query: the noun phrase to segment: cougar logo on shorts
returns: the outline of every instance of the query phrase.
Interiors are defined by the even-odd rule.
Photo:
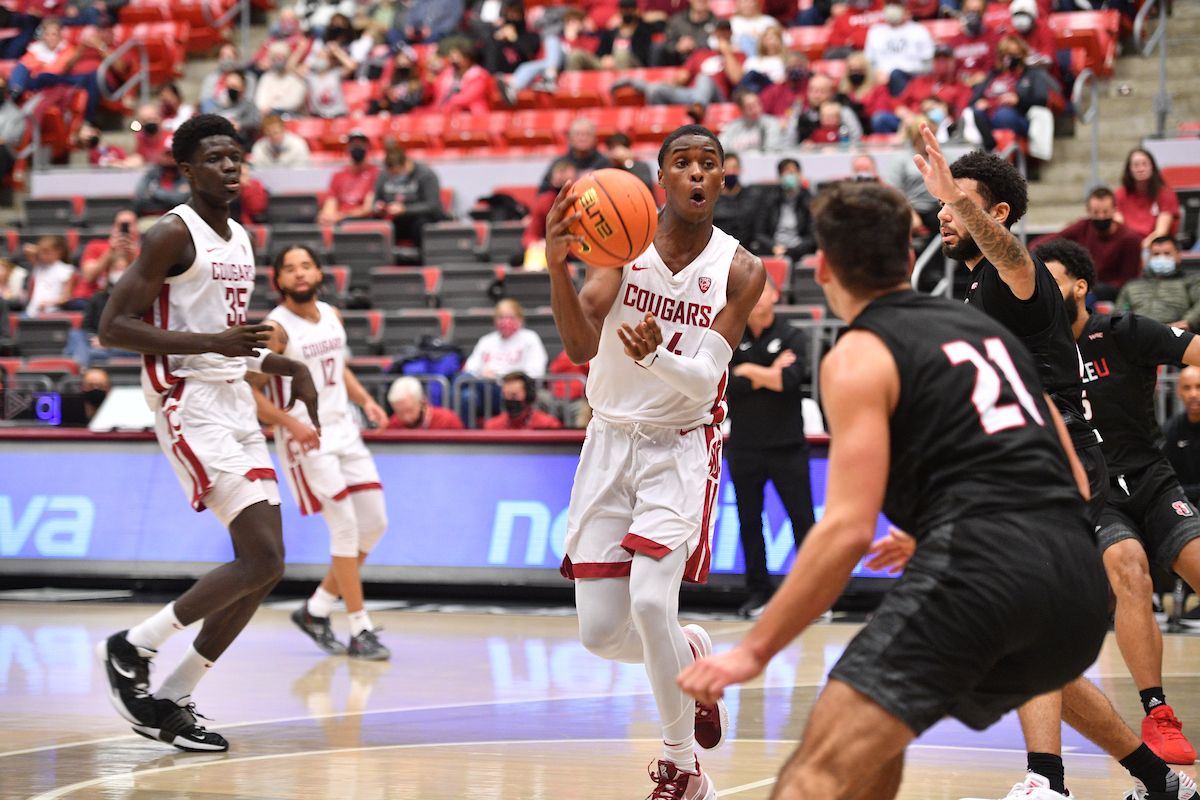
[[[1172,507],[1179,516],[1184,517],[1192,517],[1194,513],[1190,504],[1183,501],[1177,501],[1172,504]]]

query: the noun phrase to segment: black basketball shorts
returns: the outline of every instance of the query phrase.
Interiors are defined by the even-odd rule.
[[[1107,505],[1102,513],[1099,537],[1101,551],[1125,539],[1136,539],[1141,542],[1151,562],[1170,571],[1181,551],[1191,541],[1200,537],[1200,512],[1187,498],[1169,462],[1162,458],[1138,472],[1112,476]]]
[[[871,620],[853,640],[829,676],[865,694],[918,734],[949,715],[980,731],[1032,697],[1057,689],[1080,675],[1096,659],[1107,628],[1107,583],[1089,523],[1077,509],[1053,507],[962,519],[938,526],[919,539],[917,550],[897,585],[887,595]]]

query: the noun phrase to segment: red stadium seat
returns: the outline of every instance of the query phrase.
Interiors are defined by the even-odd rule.
[[[390,137],[407,150],[419,149],[429,151],[438,149],[445,123],[444,115],[438,114],[409,114],[390,117],[386,122],[385,136]]]
[[[1015,144],[1023,151],[1027,151],[1027,141],[1020,137],[1013,130],[999,129],[993,130],[993,137],[996,143],[995,151],[998,153],[1003,151],[1013,144]]]
[[[578,116],[586,117],[595,124],[598,139],[602,141],[612,134],[620,132],[629,135],[636,120],[640,118],[645,110],[641,107],[621,106],[619,107],[602,107],[579,110]],[[565,132],[566,126],[561,129]]]
[[[587,108],[612,104],[611,87],[616,78],[617,73],[611,70],[593,70],[591,71],[567,71],[559,76],[557,89],[553,96],[553,103],[556,108]]]
[[[127,5],[120,8],[118,14],[118,23],[130,25],[146,22],[167,21],[171,19],[171,7],[168,0],[130,0]]]
[[[532,207],[533,202],[538,194],[538,187],[535,183],[528,185],[506,185],[493,187],[493,194],[506,194],[512,197],[528,208]]]
[[[80,374],[80,365],[73,358],[57,357],[39,357],[28,359],[21,368],[30,371],[55,372],[60,371],[76,375]]]
[[[470,149],[490,147],[498,143],[494,133],[494,124],[498,124],[501,129],[505,128],[512,112],[498,111],[486,116],[480,116],[469,114],[459,114],[448,118],[441,137],[442,144],[445,149],[459,151]]]
[[[228,22],[221,26],[213,26],[210,20],[218,18],[236,5],[237,0],[170,0],[173,19],[185,22],[191,25],[191,36],[183,43],[188,53],[204,53],[218,48],[224,42],[228,29],[232,25]],[[208,4],[208,14],[203,10],[200,3]]]
[[[380,88],[370,81],[354,80],[342,81],[342,91],[348,109],[351,115],[363,115],[367,112],[370,99],[381,96]]]
[[[688,123],[687,106],[652,106],[642,109],[635,122],[630,137],[634,142],[658,142],[674,129]]]
[[[926,19],[919,23],[928,30],[935,43],[947,43],[961,32],[961,23],[956,19]]]
[[[1161,169],[1163,177],[1168,185],[1174,189],[1185,188],[1200,188],[1200,165],[1188,165],[1186,166],[1168,166]],[[1197,160],[1200,161],[1200,152],[1196,152]]]
[[[819,60],[826,49],[830,30],[829,26],[804,26],[787,29],[786,34],[786,40],[789,49],[802,51],[810,61]]]
[[[568,111],[538,110],[513,112],[508,126],[501,134],[502,140],[511,146],[527,147],[541,145],[557,145],[560,141],[570,123],[572,113]]]
[[[704,126],[719,133],[726,124],[740,116],[740,111],[736,103],[720,103],[707,106],[704,118]]]
[[[1112,75],[1117,50],[1120,13],[1115,10],[1054,13],[1049,18],[1050,28],[1054,33],[1058,47],[1067,49],[1082,48],[1087,54],[1087,64],[1099,77],[1108,77]]]

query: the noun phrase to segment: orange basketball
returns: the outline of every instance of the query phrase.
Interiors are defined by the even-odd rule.
[[[595,171],[577,180],[570,190],[577,196],[572,211],[581,215],[581,219],[572,225],[571,231],[583,238],[584,242],[571,244],[571,252],[589,265],[600,267],[620,267],[641,255],[653,241],[657,224],[657,209],[651,192],[640,179],[628,171],[609,168]]]

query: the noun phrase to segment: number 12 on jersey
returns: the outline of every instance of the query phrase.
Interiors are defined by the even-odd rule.
[[[954,367],[969,362],[976,370],[976,379],[971,399],[979,416],[982,428],[989,435],[1012,428],[1021,427],[1027,423],[1026,414],[1039,426],[1044,426],[1044,421],[1031,394],[1021,379],[1002,340],[991,336],[983,341],[986,357],[971,344],[962,340],[953,341],[943,345],[942,350]],[[1002,380],[1006,381],[1017,398],[1018,403],[999,404],[1002,387]]]

